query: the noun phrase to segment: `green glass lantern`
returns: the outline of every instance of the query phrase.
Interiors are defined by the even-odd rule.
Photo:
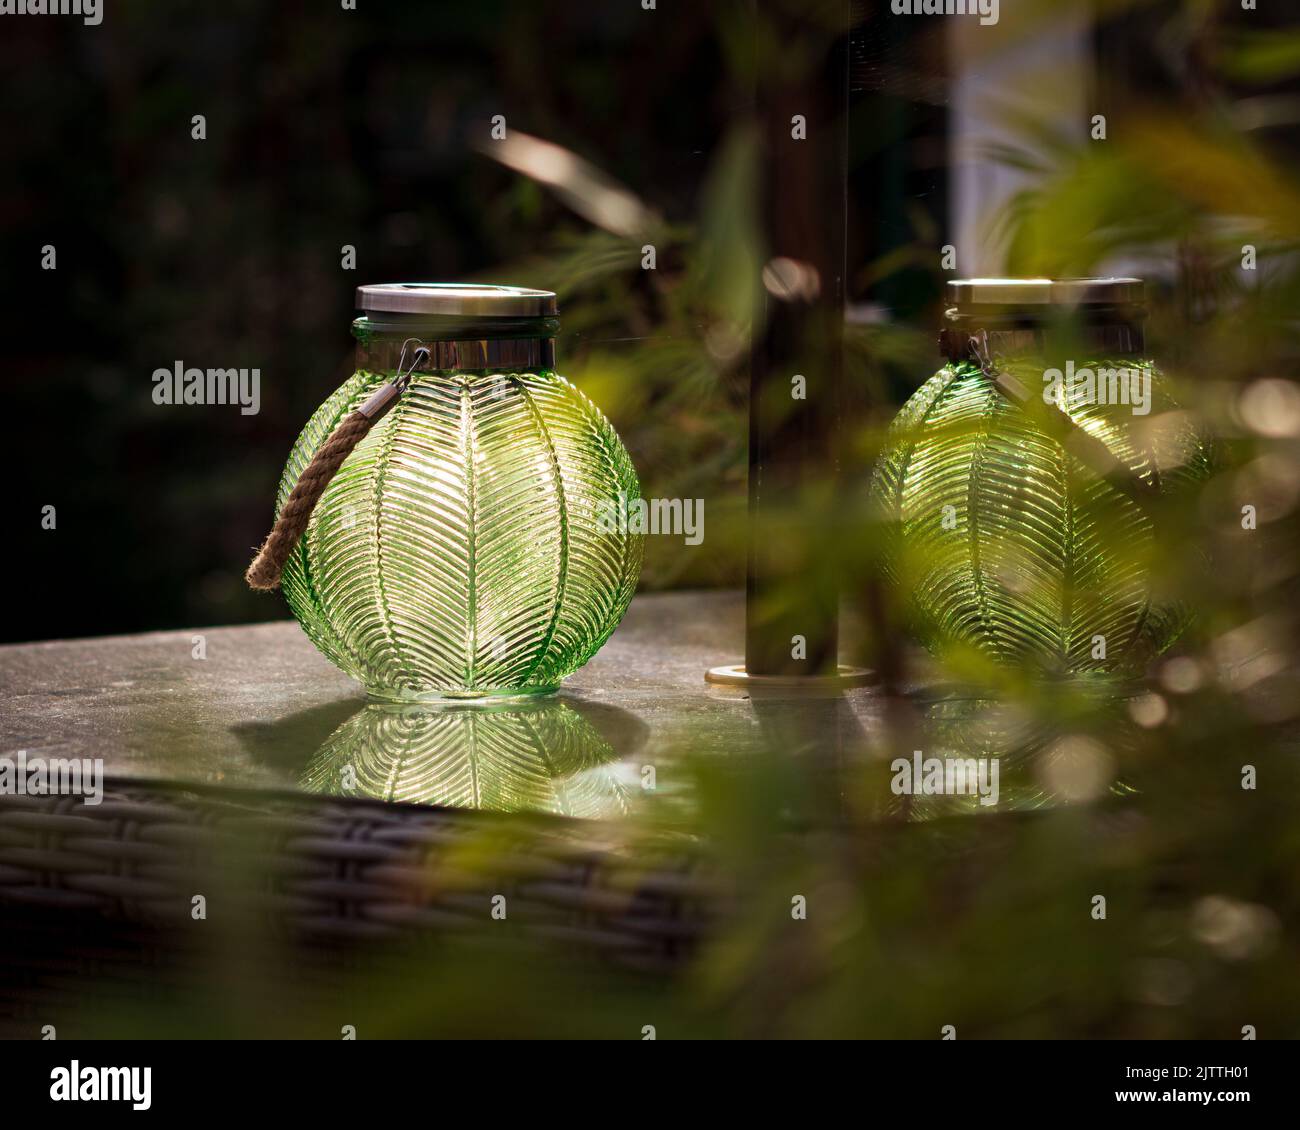
[[[639,497],[639,482],[623,444],[604,415],[554,368],[554,336],[558,327],[555,294],[509,287],[430,284],[389,284],[358,288],[357,370],[314,414],[291,451],[280,486],[277,515],[327,439],[393,386],[392,400],[331,476],[283,567],[282,588],[294,614],[318,649],[380,699],[401,701],[531,694],[553,690],[602,646],[622,618],[637,583],[643,549],[641,536],[602,519],[610,507]]]
[[[941,345],[947,363],[908,400],[890,431],[873,483],[874,499],[890,525],[889,570],[906,595],[911,619],[922,641],[936,654],[965,646],[998,663],[1062,674],[1133,672],[1170,645],[1189,620],[1186,604],[1161,596],[1152,567],[1163,513],[1174,494],[1207,475],[1209,447],[1172,399],[1161,374],[1143,352],[1144,286],[1137,279],[951,281]]]

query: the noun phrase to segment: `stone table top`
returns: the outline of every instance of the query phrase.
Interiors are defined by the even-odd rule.
[[[681,784],[670,769],[684,754],[734,756],[756,749],[858,741],[876,722],[876,701],[869,690],[854,690],[825,701],[755,702],[741,690],[705,684],[706,668],[739,660],[743,642],[743,597],[737,592],[714,591],[639,595],[608,644],[555,695],[491,706],[399,707],[368,703],[362,687],[319,655],[294,621],[0,646],[0,754],[33,757],[102,758],[106,775],[247,787],[301,788],[316,792],[511,810],[546,810],[581,816],[617,816],[650,796],[671,797]]]

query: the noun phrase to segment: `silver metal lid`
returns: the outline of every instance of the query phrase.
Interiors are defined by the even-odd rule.
[[[557,315],[558,307],[555,292],[487,284],[432,283],[389,283],[360,286],[356,292],[356,307],[363,312],[376,312],[483,317],[546,317]]]
[[[1118,278],[1028,279],[1007,279],[985,278],[950,280],[946,285],[946,300],[951,304],[964,307],[985,305],[1005,307],[1055,305],[1067,306],[1141,304],[1145,299],[1145,284],[1140,278]]]

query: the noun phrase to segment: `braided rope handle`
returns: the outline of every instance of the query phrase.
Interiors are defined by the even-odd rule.
[[[280,512],[273,527],[246,572],[245,579],[251,588],[262,591],[271,591],[279,586],[283,569],[306,527],[316,504],[346,458],[370,430],[377,417],[367,417],[358,408],[347,415],[317,452],[302,473]]]
[[[315,506],[347,457],[403,393],[415,368],[429,360],[429,350],[423,346],[415,349],[409,369],[404,366],[406,348],[415,338],[404,343],[396,375],[342,420],[316,452],[300,476],[279,514],[272,528],[244,575],[251,589],[269,591],[279,587],[285,565],[305,530]]]

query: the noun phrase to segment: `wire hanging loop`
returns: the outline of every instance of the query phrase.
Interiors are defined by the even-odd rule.
[[[981,330],[978,335],[970,335],[969,340],[969,347],[973,357],[984,373],[992,379],[997,375],[989,347],[987,330]]]
[[[406,388],[415,369],[428,363],[430,356],[430,350],[420,342],[420,339],[412,337],[405,340],[402,344],[395,376],[392,383],[398,386],[402,391]],[[406,364],[406,358],[408,347],[416,345],[409,368]]]
[[[416,368],[429,362],[430,350],[415,338],[409,338],[403,342],[397,367],[391,380],[379,389],[356,410],[370,420],[377,420],[408,387],[411,377]],[[417,344],[408,367],[406,360],[407,351],[413,342]]]
[[[279,586],[284,567],[306,529],[314,508],[345,459],[405,391],[415,370],[429,362],[431,351],[416,338],[408,338],[402,345],[397,367],[392,378],[343,419],[316,452],[302,473],[281,510],[271,531],[245,574],[246,583],[256,590],[271,590]],[[407,352],[413,344],[415,348],[407,365]]]

